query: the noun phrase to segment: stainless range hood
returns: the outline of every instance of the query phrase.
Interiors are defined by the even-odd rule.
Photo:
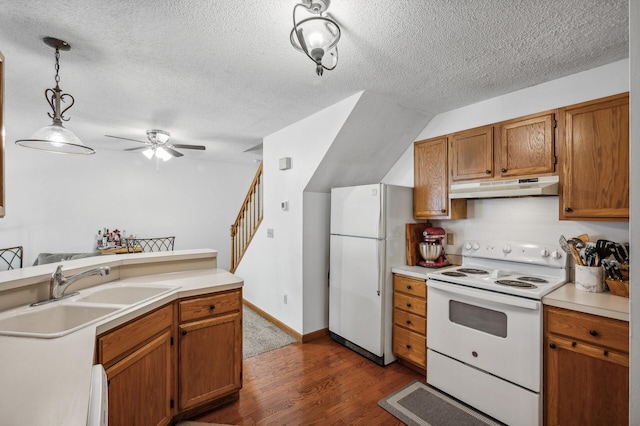
[[[543,177],[526,178],[507,180],[478,182],[472,183],[460,183],[452,184],[449,193],[449,198],[454,199],[495,198],[534,196],[539,196],[558,195],[558,184],[559,180],[558,176],[545,176]]]

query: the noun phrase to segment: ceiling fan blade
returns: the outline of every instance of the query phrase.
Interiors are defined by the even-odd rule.
[[[142,141],[128,138],[115,136],[111,135],[105,135],[103,136],[108,137],[118,139],[131,141],[141,143],[148,144],[148,142],[146,141]]]
[[[178,148],[186,149],[199,150],[206,150],[206,147],[201,145],[178,144],[177,144],[172,144],[173,147]]]
[[[141,146],[143,147],[138,147],[125,149],[122,151],[137,151],[144,150],[150,147],[148,146]]]
[[[185,155],[179,152],[174,149],[167,146],[162,147],[162,148],[174,157],[180,157]]]

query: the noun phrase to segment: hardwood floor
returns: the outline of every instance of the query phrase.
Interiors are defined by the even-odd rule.
[[[397,363],[381,367],[352,351],[336,343],[327,336],[308,343],[296,343],[244,360],[244,383],[239,400],[192,420],[206,422],[239,425],[310,425],[314,424],[331,425],[402,425],[404,424],[377,405],[378,400],[414,380],[425,382],[425,377]]]

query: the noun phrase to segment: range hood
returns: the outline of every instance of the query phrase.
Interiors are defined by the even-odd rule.
[[[454,199],[495,198],[534,196],[539,196],[558,195],[558,184],[559,180],[558,176],[545,176],[543,177],[526,178],[507,180],[478,182],[472,183],[460,183],[452,184],[449,193],[449,198]]]

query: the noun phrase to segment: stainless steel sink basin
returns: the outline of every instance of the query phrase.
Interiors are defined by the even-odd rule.
[[[111,287],[94,290],[87,290],[87,294],[83,296],[83,292],[79,297],[73,299],[77,302],[108,304],[114,304],[131,305],[160,295],[167,292],[171,291],[174,287],[139,286],[124,285],[120,286]]]
[[[119,306],[95,306],[60,304],[54,303],[43,308],[32,308],[28,310],[24,310],[16,314],[0,318],[0,335],[27,336],[45,338],[50,338],[62,336],[92,323],[123,308]]]

